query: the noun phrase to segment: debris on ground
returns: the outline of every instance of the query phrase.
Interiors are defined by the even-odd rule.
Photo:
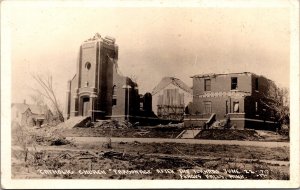
[[[87,128],[92,126],[91,119],[90,117],[86,117],[84,118],[77,123],[72,127],[76,128]]]
[[[136,132],[137,135],[142,136],[146,135],[147,134],[151,132],[148,130],[142,130],[138,132]]]
[[[261,137],[266,141],[275,141],[279,142],[281,141],[285,141],[289,140],[289,136],[287,135],[283,135],[279,133],[273,131],[261,130],[256,130],[257,134]]]
[[[70,141],[69,141],[64,138],[61,138],[57,137],[52,139],[51,140],[51,141],[50,145],[53,146],[53,145],[56,146],[65,145],[70,144]]]
[[[226,129],[206,129],[204,130],[203,130],[194,138],[199,139],[205,139],[224,140],[252,140],[250,141],[256,140],[260,140],[264,138],[260,137],[258,133],[254,130],[250,130],[246,129],[244,130]]]
[[[132,126],[132,124],[130,122],[126,121],[109,120],[98,120],[100,121],[95,122],[93,126],[93,128],[101,128],[105,129],[108,128],[120,129],[127,128],[131,128]]]
[[[102,149],[96,144],[80,146],[75,149],[62,148],[56,149],[49,149],[38,151],[31,149],[29,153],[35,153],[34,156],[28,157],[27,166],[21,161],[21,157],[17,156],[22,150],[15,148],[12,152],[12,177],[17,179],[34,178],[38,179],[44,176],[36,172],[41,169],[46,170],[59,170],[64,171],[70,168],[77,171],[81,170],[98,172],[98,168],[104,169],[107,173],[103,175],[90,175],[90,173],[84,174],[75,173],[71,175],[58,174],[54,173],[48,175],[47,178],[64,179],[66,178],[71,179],[121,179],[141,179],[141,174],[123,175],[118,175],[109,172],[109,169],[115,168],[121,171],[149,170],[154,172],[151,174],[142,176],[143,179],[181,179],[178,170],[207,170],[207,172],[215,170],[221,175],[223,170],[232,168],[240,170],[238,171],[250,170],[254,171],[258,170],[267,170],[271,172],[263,178],[258,178],[257,174],[243,173],[248,179],[275,179],[280,180],[285,179],[289,179],[289,149],[285,147],[276,148],[244,146],[197,144],[193,145],[187,144],[157,143],[129,143],[123,146],[119,144],[114,149],[108,150]],[[174,174],[158,173],[154,171],[158,170],[165,171],[174,171]],[[202,179],[209,179],[200,173]],[[233,154],[236,158],[228,157]],[[280,163],[280,166],[276,165],[276,161]]]
[[[103,143],[102,147],[109,149],[113,148],[112,147],[111,143],[112,144],[111,138],[108,137],[105,143]]]
[[[141,144],[141,142],[137,141],[132,142],[136,145],[137,144]]]
[[[219,129],[224,128],[223,125],[224,127],[224,123],[220,121],[215,121],[210,127],[210,129]]]
[[[171,128],[175,127],[179,128],[183,128],[184,127],[184,123],[171,123],[164,125],[160,124],[154,127],[159,127],[166,128],[170,127]]]
[[[114,157],[114,158],[118,158],[122,157],[123,154],[119,152],[111,151],[107,151],[109,152],[105,152],[103,155],[103,157],[107,158],[111,158],[110,159]]]
[[[66,129],[75,128],[83,128],[88,127],[88,126],[91,122],[91,117],[83,116],[79,116],[77,117],[73,117],[57,125],[56,128],[62,128]]]

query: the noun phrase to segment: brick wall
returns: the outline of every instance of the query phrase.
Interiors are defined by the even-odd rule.
[[[273,82],[262,76],[259,76],[252,73],[232,73],[234,74],[220,75],[215,75],[199,76],[193,77],[193,103],[189,106],[192,111],[192,115],[196,113],[201,114],[205,113],[205,102],[211,102],[211,113],[216,113],[216,119],[219,120],[224,119],[224,115],[228,112],[233,117],[232,122],[236,127],[238,129],[244,129],[244,127],[251,128],[272,128],[274,124],[272,122],[272,114],[270,110],[260,102],[267,95],[271,95],[277,87]],[[232,77],[237,77],[237,90],[232,90]],[[201,125],[201,121],[191,120],[184,123],[188,125],[194,124]],[[234,114],[234,102],[238,102],[239,108],[238,114]],[[210,88],[205,90],[205,79],[210,79]],[[246,113],[241,117],[240,113]]]
[[[237,77],[238,81],[238,85],[237,89],[240,91],[247,92],[251,93],[252,89],[251,82],[252,84],[252,79],[250,74],[230,74],[226,75],[216,75],[214,78],[213,76],[200,78],[196,77],[193,78],[193,94],[196,95],[200,95],[205,93],[204,88],[204,79],[210,79],[211,81],[211,92],[227,92],[231,90],[231,78],[233,77]]]
[[[112,115],[125,115],[125,103],[126,94],[125,89],[121,88],[126,84],[126,77],[122,76],[118,74],[116,69],[117,68],[113,67],[113,86],[115,86],[116,90],[115,89],[116,95],[116,105],[113,105],[112,108]]]

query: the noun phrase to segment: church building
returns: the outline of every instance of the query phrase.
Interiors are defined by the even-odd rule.
[[[143,95],[139,95],[138,89],[138,85],[128,77],[123,76],[119,73],[117,61],[118,59],[118,46],[115,42],[115,39],[111,37],[101,37],[98,33],[92,38],[87,40],[82,43],[79,50],[79,55],[76,67],[77,71],[74,77],[68,83],[66,113],[66,117],[85,116],[90,116],[93,121],[104,119],[128,120],[141,114],[139,113],[144,110],[143,103]]]

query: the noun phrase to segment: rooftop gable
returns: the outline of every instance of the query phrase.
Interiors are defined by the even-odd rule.
[[[18,103],[13,103],[12,106],[13,107],[18,110],[19,110],[20,113],[24,113],[27,109],[31,109],[29,110],[34,114],[38,114],[38,115],[42,114],[46,114],[49,110],[50,111],[46,105],[44,106],[30,104]]]

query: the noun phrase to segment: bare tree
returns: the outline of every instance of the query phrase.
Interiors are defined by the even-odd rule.
[[[59,102],[56,96],[53,86],[53,80],[51,75],[49,74],[45,77],[40,76],[42,75],[36,74],[31,76],[33,77],[33,78],[38,84],[41,88],[41,90],[39,89],[34,89],[38,94],[44,97],[51,102],[52,105],[57,115],[59,120],[62,122],[64,121],[63,112]]]
[[[35,104],[41,106],[42,106],[46,105],[43,95],[42,95],[39,93],[34,93],[36,94],[31,94],[30,97]]]
[[[289,100],[289,92],[287,88],[280,88],[276,87],[269,95],[265,95],[265,98],[261,100],[262,104],[268,108],[268,109],[274,113],[275,120],[276,119],[279,123],[280,124],[289,124],[290,117]]]

